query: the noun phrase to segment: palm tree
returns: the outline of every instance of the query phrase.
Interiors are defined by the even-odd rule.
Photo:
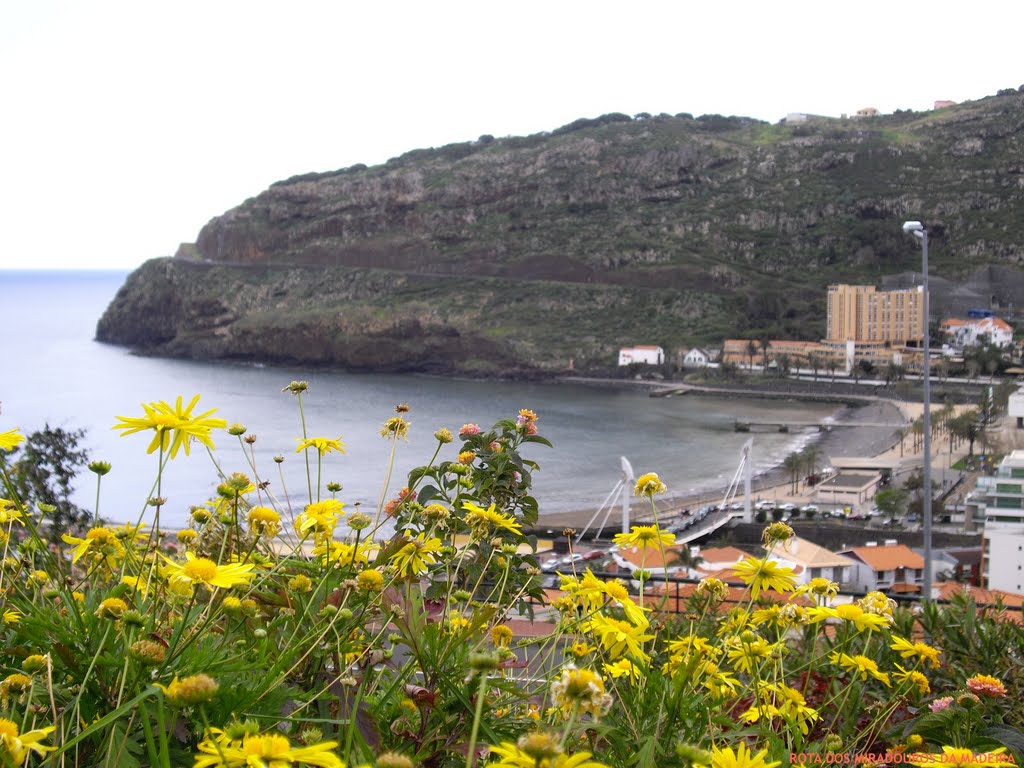
[[[766,337],[762,337],[759,341],[759,343],[763,357],[763,371],[767,373],[769,361],[770,340]]]
[[[910,432],[909,428],[904,427],[897,430],[897,433],[900,439],[901,459],[904,455],[905,445],[905,440]]]
[[[807,475],[814,475],[816,471],[817,460],[819,456],[817,448],[813,444],[805,447],[801,454],[805,466],[807,470]]]
[[[924,431],[923,418],[915,419],[911,426],[911,431],[913,435],[913,449],[916,453],[920,446]]]
[[[956,436],[958,440],[967,440],[969,443],[969,456],[973,458],[973,452],[974,444],[983,431],[983,427],[980,420],[978,411],[972,410],[963,413],[954,420],[951,426],[951,430]]]
[[[792,358],[787,354],[780,354],[776,359],[777,367],[777,371],[780,377],[787,377],[792,367]]]
[[[803,464],[800,454],[793,452],[786,456],[783,462],[784,468],[790,473],[791,487],[791,493],[795,495],[798,491],[799,474]]]
[[[750,339],[747,344],[746,349],[748,356],[748,370],[752,372],[753,368],[753,359],[758,350],[758,346],[756,340]]]
[[[821,358],[817,355],[813,353],[807,354],[807,364],[812,370],[815,383],[816,382],[819,368],[821,367]]]
[[[827,363],[827,368],[829,369],[831,377],[831,382],[834,383],[835,381],[835,375],[837,370],[839,366],[838,362],[834,358],[830,358]]]

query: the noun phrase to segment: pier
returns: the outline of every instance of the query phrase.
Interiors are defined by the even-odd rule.
[[[820,432],[828,431],[836,427],[870,427],[899,429],[909,427],[909,423],[905,422],[832,421],[819,420],[813,421],[794,420],[778,421],[753,420],[735,420],[734,425],[734,432],[774,432],[787,433],[791,431],[816,429]]]

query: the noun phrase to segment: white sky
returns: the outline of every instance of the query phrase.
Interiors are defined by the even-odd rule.
[[[297,174],[384,161],[411,149],[474,139],[481,135],[526,135],[608,112],[741,114],[775,122],[791,111],[839,116],[862,107],[928,109],[936,99],[972,100],[1024,82],[1018,35],[1024,26],[1024,2],[898,0],[843,2],[833,0],[573,1],[459,2],[237,1],[0,0],[0,268],[132,268],[150,257],[172,254],[181,241],[193,241],[203,224],[278,180]]]

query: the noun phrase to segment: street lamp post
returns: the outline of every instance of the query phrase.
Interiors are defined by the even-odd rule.
[[[922,600],[927,601],[931,600],[933,568],[932,557],[932,497],[931,474],[930,359],[929,308],[928,270],[928,231],[919,221],[908,221],[903,224],[903,233],[911,233],[922,242],[922,276],[923,354],[922,380],[923,386],[923,490],[922,526],[923,532],[924,564],[922,583]]]

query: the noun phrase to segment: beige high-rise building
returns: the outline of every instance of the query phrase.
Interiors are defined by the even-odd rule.
[[[839,284],[828,287],[827,342],[888,342],[894,346],[918,347],[923,345],[924,324],[923,309],[923,287],[878,292],[873,286]]]

